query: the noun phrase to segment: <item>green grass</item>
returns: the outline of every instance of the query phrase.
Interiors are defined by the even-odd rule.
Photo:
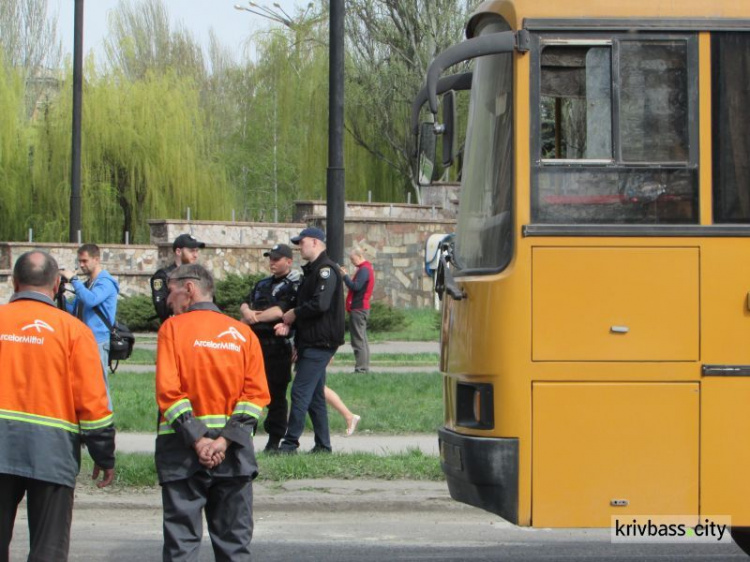
[[[147,374],[119,372],[111,374],[109,378],[115,415],[115,424],[118,431],[133,432],[155,432],[157,424],[157,406],[155,396],[155,379],[153,373]]]
[[[357,431],[394,434],[414,432],[426,433],[435,431],[442,423],[442,385],[440,373],[435,372],[402,374],[372,373],[364,375],[330,374],[327,381],[329,386],[337,392],[352,412],[363,416]],[[156,406],[153,374],[119,372],[110,377],[116,425],[119,431],[145,432],[156,431]],[[329,408],[330,427],[332,432],[343,432],[345,423],[342,417]]]
[[[145,349],[136,347],[134,348],[130,358],[128,360],[120,362],[120,369],[126,369],[129,364],[146,365],[155,365],[156,357],[156,351],[152,349]]]
[[[376,366],[418,366],[423,365],[437,368],[439,361],[439,353],[371,353],[370,358],[370,364]],[[349,353],[337,352],[334,361],[334,365],[339,364],[355,364],[354,353]]]
[[[318,479],[322,478],[345,479],[356,479],[363,478],[370,479],[397,480],[401,479],[438,481],[443,479],[438,457],[426,455],[416,449],[403,453],[386,456],[381,456],[370,453],[356,453],[323,455],[302,453],[290,456],[269,456],[262,453],[258,454],[259,480],[266,481],[283,481],[295,479]]]
[[[398,330],[379,332],[368,331],[368,340],[372,342],[395,341],[439,341],[439,313],[432,309],[403,309],[402,311],[406,317],[406,322],[404,327]],[[347,333],[347,341],[350,339]]]
[[[425,455],[420,450],[412,450],[407,452],[388,456],[381,456],[369,453],[334,454],[330,455],[315,455],[302,453],[291,456],[269,456],[259,452],[257,458],[259,473],[258,481],[279,482],[296,479],[320,479],[324,478],[343,479],[370,479],[397,480],[402,479],[436,481],[443,480],[438,458]],[[158,485],[153,455],[147,454],[129,454],[117,453],[115,485],[122,487],[152,487]],[[88,455],[84,453],[78,482],[79,486],[93,488],[94,484],[90,478],[94,463]]]
[[[371,356],[371,365],[420,365],[437,366],[439,359],[439,353],[373,353]],[[119,369],[126,372],[128,365],[155,365],[156,357],[156,351],[151,349],[135,348],[130,358],[126,361],[121,362]],[[353,365],[355,361],[353,352],[338,352],[335,357],[336,363],[341,363]]]

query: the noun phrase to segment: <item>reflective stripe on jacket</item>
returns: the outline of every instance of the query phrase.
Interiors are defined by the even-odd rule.
[[[52,300],[40,293],[27,292],[14,295],[9,304],[0,307],[0,473],[12,474],[73,487],[80,467],[81,442],[86,443],[95,462],[102,468],[112,468],[114,464],[114,430],[112,413],[109,409],[104,380],[97,346],[91,330],[75,317],[56,308]]]
[[[249,327],[223,314],[211,303],[198,303],[185,313],[169,318],[159,330],[157,352],[156,395],[160,413],[156,452],[157,471],[161,483],[189,477],[202,467],[191,445],[199,438],[223,436],[232,442],[225,460],[213,471],[216,476],[252,475],[257,472],[251,438],[258,420],[270,399],[259,341]]]

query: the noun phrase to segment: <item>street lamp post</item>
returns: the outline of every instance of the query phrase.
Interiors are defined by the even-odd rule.
[[[82,221],[81,170],[81,144],[82,110],[83,55],[83,28],[84,0],[75,0],[74,35],[73,99],[72,126],[71,190],[70,204],[69,242],[78,244]]]
[[[330,0],[329,112],[329,145],[328,154],[329,164],[327,172],[327,203],[326,207],[327,243],[328,255],[339,264],[343,264],[343,247],[345,208],[344,131],[344,0]]]
[[[344,128],[344,25],[345,13],[344,0],[330,0],[329,87],[329,126],[326,204],[327,251],[329,256],[339,263],[343,263],[344,218],[345,212]],[[284,25],[294,30],[295,22],[277,2],[272,5],[280,11],[278,12],[253,2],[248,2],[249,7],[235,5],[234,9],[246,11]]]

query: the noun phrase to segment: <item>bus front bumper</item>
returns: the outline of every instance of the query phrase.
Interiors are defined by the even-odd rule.
[[[494,513],[514,524],[518,524],[518,491],[519,449],[518,438],[487,438],[462,435],[441,427],[438,431],[442,471],[446,477],[450,494],[453,499]]]

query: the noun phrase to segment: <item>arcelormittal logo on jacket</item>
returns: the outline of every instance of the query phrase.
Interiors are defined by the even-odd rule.
[[[195,339],[194,347],[200,347],[219,350],[229,350],[235,352],[241,352],[241,346],[235,343],[224,341],[200,340]],[[247,342],[246,338],[234,327],[229,327],[226,331],[222,332],[215,337],[220,338],[232,338],[233,341]]]
[[[45,338],[33,335],[0,334],[0,341],[5,342],[26,344],[39,345],[44,345]],[[48,324],[40,319],[37,319],[32,323],[22,327],[21,330],[25,332],[28,330],[36,330],[37,333],[41,333],[43,329],[54,333],[54,329]]]

